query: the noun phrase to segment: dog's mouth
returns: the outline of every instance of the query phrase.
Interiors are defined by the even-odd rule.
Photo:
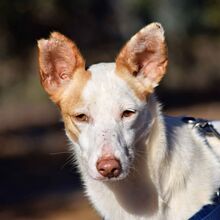
[[[104,177],[100,175],[94,176],[96,177],[93,176],[92,178],[95,180],[106,182],[110,182],[119,181],[125,179],[127,176],[127,174],[123,173],[121,174],[117,177],[110,176],[108,177]]]

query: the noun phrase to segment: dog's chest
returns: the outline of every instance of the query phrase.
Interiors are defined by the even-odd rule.
[[[104,220],[116,220],[120,219],[133,220],[160,220],[165,218],[160,218],[159,210],[162,210],[158,207],[161,206],[161,201],[158,200],[157,194],[150,192],[145,191],[143,187],[144,187],[144,183],[136,184],[136,183],[129,185],[125,185],[119,186],[117,183],[110,186],[99,182],[94,182],[90,180],[86,190],[89,197],[92,203],[101,215],[105,217]],[[146,189],[147,182],[144,188]]]

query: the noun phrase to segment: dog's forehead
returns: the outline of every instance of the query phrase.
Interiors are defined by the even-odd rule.
[[[89,70],[93,75],[95,77],[99,76],[99,74],[103,74],[101,75],[106,74],[113,73],[115,70],[115,65],[116,67],[115,63],[98,63],[100,64],[95,64],[90,66],[89,69]]]
[[[118,102],[122,103],[125,102],[132,102],[132,101],[136,102],[137,98],[134,93],[123,79],[117,75],[115,65],[116,67],[115,63],[101,63],[93,65],[87,70],[91,73],[91,77],[86,86],[83,92],[83,99],[90,103],[99,102],[105,103]]]
[[[115,72],[115,63],[100,63],[98,64],[92,65],[89,69],[90,74],[91,72],[91,78],[89,82],[88,83],[88,89],[99,92],[103,92],[105,90],[109,90],[109,92],[113,89],[117,88],[118,90],[121,86],[117,84],[122,84],[124,83],[119,81],[121,81],[117,76]]]

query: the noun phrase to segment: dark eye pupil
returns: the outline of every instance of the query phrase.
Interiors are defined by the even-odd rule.
[[[127,110],[125,111],[124,111],[122,116],[125,117],[129,117],[135,113],[134,111]]]
[[[84,114],[78,114],[80,115],[76,115],[75,118],[79,121],[88,121],[88,117]]]
[[[83,114],[81,114],[76,117],[80,118],[84,118],[86,116]]]

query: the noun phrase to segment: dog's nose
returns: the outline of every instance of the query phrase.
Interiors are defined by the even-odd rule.
[[[112,178],[114,177],[118,177],[120,175],[121,171],[121,165],[119,161],[115,158],[111,158],[113,157],[109,158],[100,158],[97,163],[96,166],[99,173],[104,177]]]

